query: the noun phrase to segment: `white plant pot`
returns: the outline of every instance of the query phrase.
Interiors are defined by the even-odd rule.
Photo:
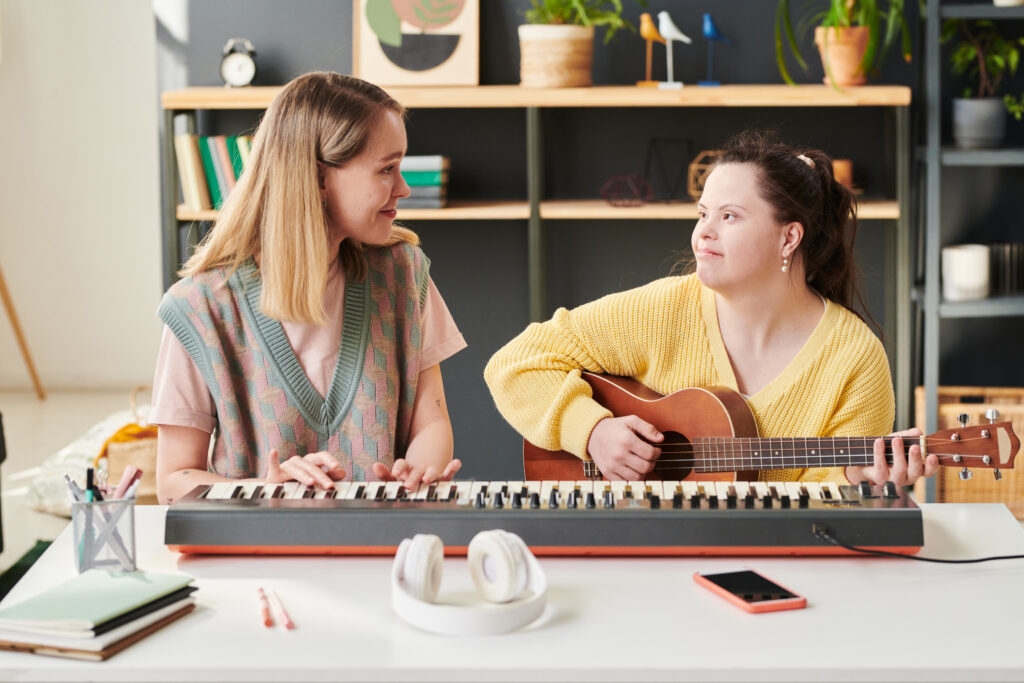
[[[594,37],[593,26],[524,24],[518,27],[521,56],[521,87],[584,87],[592,85],[592,68]]]
[[[1006,129],[1006,110],[1002,98],[990,97],[992,98],[953,98],[953,126],[954,138],[958,147],[964,149],[980,149],[998,147],[1002,144]]]

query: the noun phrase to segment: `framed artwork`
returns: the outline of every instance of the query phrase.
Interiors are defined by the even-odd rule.
[[[383,86],[477,85],[479,80],[479,0],[354,0],[353,41],[353,75]]]

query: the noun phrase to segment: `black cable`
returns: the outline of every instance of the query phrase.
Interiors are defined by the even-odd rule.
[[[812,532],[815,538],[829,542],[851,551],[865,554],[908,559],[927,562],[956,564],[977,563],[996,560],[1019,559],[1024,559],[1024,555],[1009,555],[967,559],[949,559],[924,557],[858,547],[846,543],[836,538],[828,527],[814,522],[812,526]]]

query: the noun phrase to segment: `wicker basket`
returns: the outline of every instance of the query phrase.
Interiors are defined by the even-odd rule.
[[[936,475],[936,498],[937,502],[976,503],[1004,503],[1018,519],[1024,520],[1024,470],[1024,459],[1012,470],[1002,470],[1002,480],[996,481],[990,471],[984,469],[974,470],[974,477],[967,481],[959,480],[957,468],[941,467]],[[981,425],[987,422],[984,416],[985,410],[996,408],[1000,414],[998,421],[1009,421],[1018,436],[1024,435],[1024,388],[962,387],[940,387],[938,429],[957,427],[956,416],[964,412],[970,416],[969,425]],[[924,431],[927,416],[923,387],[917,387],[915,394],[916,424]],[[922,500],[923,487],[916,489],[918,500]]]
[[[524,24],[518,27],[521,56],[521,87],[555,88],[592,86],[591,74],[593,55],[594,31],[593,26]]]

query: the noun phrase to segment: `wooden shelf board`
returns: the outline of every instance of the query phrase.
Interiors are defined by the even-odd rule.
[[[697,219],[697,205],[691,202],[649,203],[638,206],[613,206],[603,199],[593,200],[553,200],[540,202],[540,214],[542,219],[565,220],[590,219],[607,220],[625,219],[640,220],[662,220],[666,219],[693,220]],[[899,219],[899,204],[895,201],[877,200],[861,202],[858,206],[858,217],[862,219]]]
[[[727,85],[716,87],[686,86],[679,90],[660,90],[656,88],[629,86],[599,86],[584,88],[524,88],[517,85],[496,85],[457,87],[390,87],[387,91],[408,108],[505,108],[538,107],[794,107],[907,106],[911,101],[911,89],[904,86],[861,86],[839,90],[823,85],[768,85]],[[230,88],[210,86],[163,92],[162,108],[173,110],[208,109],[265,109],[280,90],[281,86],[255,86],[244,88]]]
[[[524,220],[529,218],[529,205],[526,201],[507,200],[509,201],[452,201],[447,207],[440,209],[400,209],[397,220]],[[215,221],[219,212],[215,210],[192,211],[179,204],[176,214],[179,221]]]

